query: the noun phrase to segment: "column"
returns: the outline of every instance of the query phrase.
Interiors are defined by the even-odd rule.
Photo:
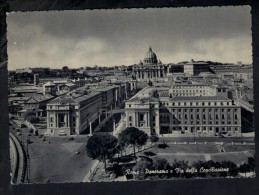
[[[115,118],[113,121],[113,132],[115,132],[116,128]]]
[[[68,125],[68,117],[66,112],[65,116],[66,120],[65,119],[66,123],[66,127],[70,127]]]
[[[55,119],[57,129],[58,127],[58,114],[54,114],[56,115]]]
[[[47,128],[51,127],[50,126],[50,119],[48,111],[47,113]]]
[[[101,122],[101,115],[102,114],[98,113],[99,117],[98,115],[99,119],[99,125]]]
[[[90,131],[89,136],[92,136],[92,122],[90,122]]]
[[[146,127],[149,127],[149,116],[147,111],[146,115],[146,119],[147,123],[146,121]]]
[[[67,113],[67,117],[68,127],[70,127],[70,117],[69,113]]]
[[[134,126],[137,127],[138,126],[137,123],[137,114],[138,113],[134,112],[134,124],[135,122]]]

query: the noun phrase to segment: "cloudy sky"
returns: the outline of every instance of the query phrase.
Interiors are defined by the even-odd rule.
[[[186,60],[209,60],[234,63],[241,61],[244,63],[252,63],[252,57],[251,18],[249,6],[239,7],[182,8],[138,9],[112,10],[59,11],[45,12],[19,12],[9,13],[7,16],[8,60],[9,69],[29,67],[43,67],[60,68],[66,65],[72,68],[97,65],[102,66],[129,65],[137,63],[144,58],[149,46],[151,46],[158,57],[164,63],[175,63]]]

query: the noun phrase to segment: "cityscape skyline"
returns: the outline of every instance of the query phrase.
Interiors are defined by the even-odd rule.
[[[229,63],[235,63],[240,60],[245,64],[252,64],[252,48],[250,6],[243,6],[241,7],[228,7],[190,8],[170,9],[172,8],[136,10],[138,9],[122,10],[106,10],[104,13],[99,10],[51,12],[26,12],[8,13],[7,20],[8,56],[9,70],[28,67],[43,67],[62,68],[64,65],[72,68],[77,68],[96,65],[109,67],[117,65],[130,65],[137,64],[145,53],[150,45],[157,54],[159,59],[166,64],[171,63],[175,63],[192,59],[199,61],[213,61]]]

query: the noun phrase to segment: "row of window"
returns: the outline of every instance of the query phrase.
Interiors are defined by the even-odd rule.
[[[208,130],[211,131],[215,130],[217,132],[227,131],[231,131],[232,129],[231,127],[188,127],[190,128],[186,127],[174,127],[171,129],[176,130],[186,130],[186,131],[190,129],[191,131],[191,132],[203,130],[204,131]],[[233,130],[236,131],[240,130],[239,129],[238,127],[234,127]]]
[[[236,112],[239,110],[235,108],[235,109],[219,109],[217,108],[213,109],[209,108],[205,109],[197,109],[199,108],[195,109],[189,109],[183,108],[185,109],[178,108],[180,109],[172,109],[173,114],[175,112],[182,112],[182,111],[186,112],[190,111],[191,112],[197,112],[195,113],[200,112],[206,113],[204,112],[208,111],[209,113],[213,111],[216,112],[221,112],[219,111],[223,112],[227,112],[230,113],[231,111],[232,110],[235,112]]]

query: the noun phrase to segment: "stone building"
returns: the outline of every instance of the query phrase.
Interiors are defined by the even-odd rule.
[[[242,132],[241,131],[241,110],[240,106],[234,104],[232,100],[226,97],[216,95],[208,95],[201,92],[202,96],[173,96],[175,97],[163,96],[159,97],[155,94],[160,94],[157,87],[156,89],[150,87],[144,89],[126,102],[125,112],[126,114],[126,127],[134,126],[144,131],[149,135],[153,134],[160,135],[166,134],[168,135],[176,133],[181,134],[194,134],[213,135],[222,133],[226,133],[230,135]]]
[[[133,75],[135,76],[136,80],[140,81],[147,80],[145,81],[154,80],[157,78],[162,78],[167,75],[168,71],[168,66],[164,64],[159,60],[157,59],[157,55],[153,52],[151,47],[150,47],[143,61],[144,62],[140,61],[139,64],[133,66],[132,71],[133,69]]]
[[[92,92],[86,95],[79,94],[77,95],[67,95],[61,96],[53,100],[47,104],[47,130],[48,130],[47,134],[56,136],[61,135],[72,135],[79,134],[83,131],[88,127],[92,125],[90,124],[98,118],[99,111],[102,106],[102,98],[101,93],[97,92]]]

